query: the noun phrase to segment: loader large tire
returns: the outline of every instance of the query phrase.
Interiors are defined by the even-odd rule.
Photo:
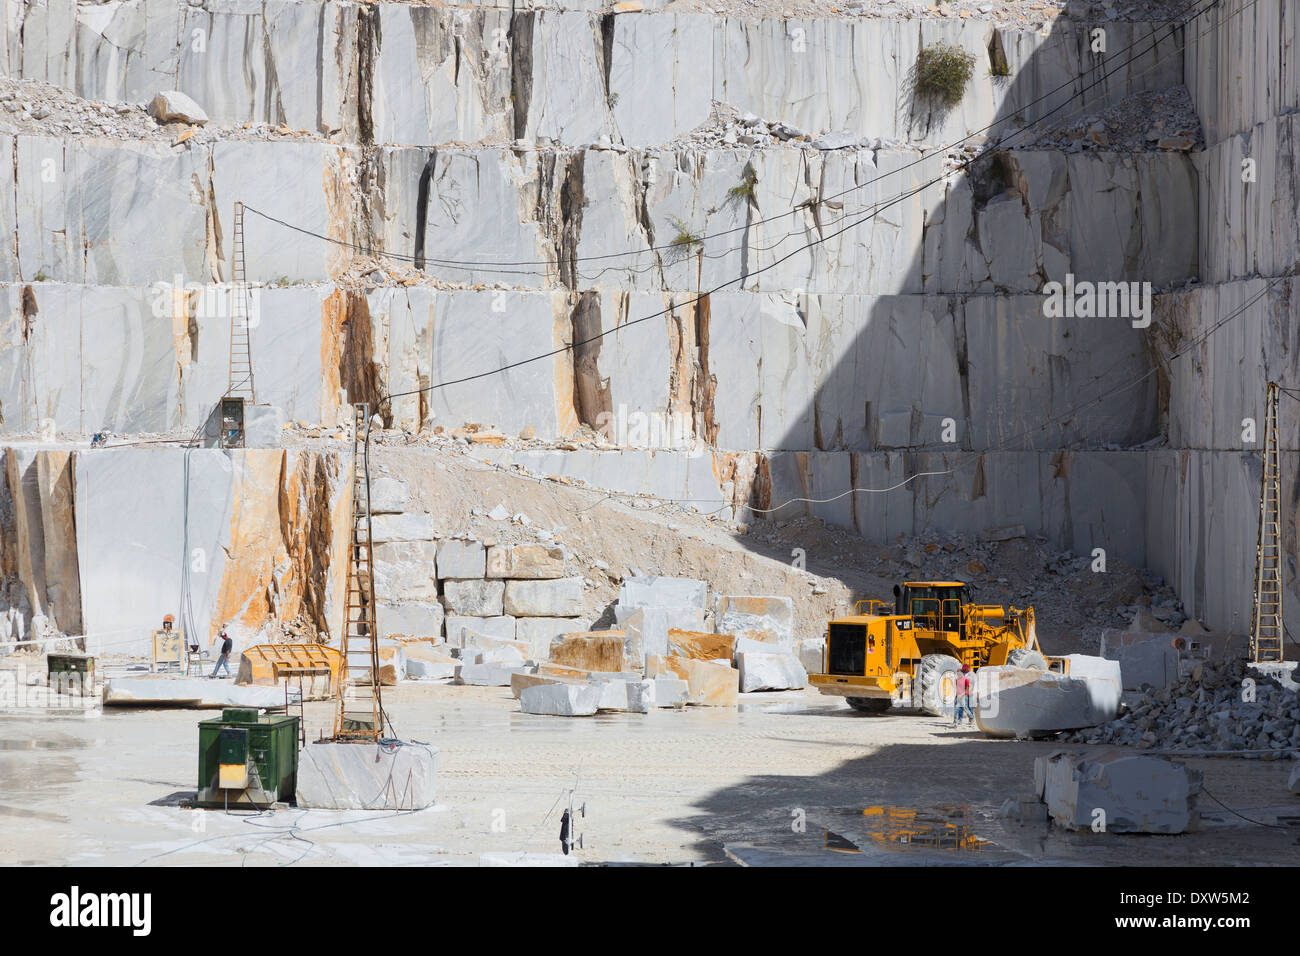
[[[1047,670],[1047,663],[1043,655],[1039,652],[1030,648],[1015,648],[1008,653],[1007,664],[1010,666],[1030,669]]]
[[[854,710],[869,713],[882,713],[888,710],[892,704],[892,700],[888,698],[845,697],[846,701]]]
[[[937,716],[951,717],[955,707],[956,681],[961,669],[961,664],[956,658],[942,654],[925,655],[921,660],[917,676],[919,687],[919,707],[925,713]]]

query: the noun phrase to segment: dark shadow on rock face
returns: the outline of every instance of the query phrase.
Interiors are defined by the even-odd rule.
[[[1164,387],[1152,370],[1152,328],[1135,328],[1130,316],[1045,315],[1046,283],[1152,283],[1154,290],[1196,275],[1196,175],[1185,152],[1109,153],[1102,147],[1069,153],[1021,148],[1036,139],[1037,125],[914,199],[879,215],[924,217],[922,237],[905,272],[885,277],[898,295],[805,295],[810,361],[817,375],[810,429],[790,428],[759,465],[772,476],[751,504],[769,508],[795,497],[830,499],[853,489],[894,489],[884,493],[856,492],[825,504],[794,504],[766,517],[777,522],[807,514],[850,527],[876,542],[937,528],[972,533],[1014,524],[1081,554],[1099,546],[1139,567],[1145,565],[1146,455],[1132,449],[1161,435]],[[1062,17],[1031,58],[1017,65],[1014,49],[1026,36],[992,28],[978,71],[1012,74],[995,82],[1003,101],[989,145],[1043,118],[1045,127],[1091,118],[1133,93],[1181,85],[1184,26],[1073,22]],[[876,194],[882,203],[943,174],[938,156],[879,182]],[[1102,286],[1100,307],[1118,310],[1127,291],[1140,306],[1141,287]],[[1089,30],[1105,27],[1108,54],[1091,53]],[[936,117],[913,102],[910,114],[920,130],[936,124]]]

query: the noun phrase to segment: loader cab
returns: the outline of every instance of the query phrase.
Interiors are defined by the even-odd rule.
[[[963,632],[961,607],[972,603],[972,588],[963,582],[905,582],[894,587],[895,614],[911,616],[916,627],[934,631],[951,632]]]

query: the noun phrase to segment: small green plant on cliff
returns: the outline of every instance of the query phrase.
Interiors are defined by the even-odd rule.
[[[948,110],[959,103],[973,74],[976,57],[962,48],[941,42],[926,47],[921,50],[916,61],[914,90],[918,98],[929,100]]]
[[[747,164],[740,183],[728,190],[728,201],[740,203],[747,205],[752,204],[756,205],[756,194],[755,190],[757,179],[756,173],[752,166]]]
[[[670,250],[675,257],[684,258],[694,249],[702,244],[703,235],[693,232],[690,228],[681,218],[675,216],[670,218],[672,225],[676,231],[676,235],[670,243]]]

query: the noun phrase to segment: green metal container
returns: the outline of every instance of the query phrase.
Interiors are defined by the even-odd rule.
[[[255,710],[232,708],[223,711],[222,717],[199,722],[198,792],[195,803],[200,806],[252,805],[260,807],[293,800],[296,787],[299,735],[298,716],[258,716]]]

